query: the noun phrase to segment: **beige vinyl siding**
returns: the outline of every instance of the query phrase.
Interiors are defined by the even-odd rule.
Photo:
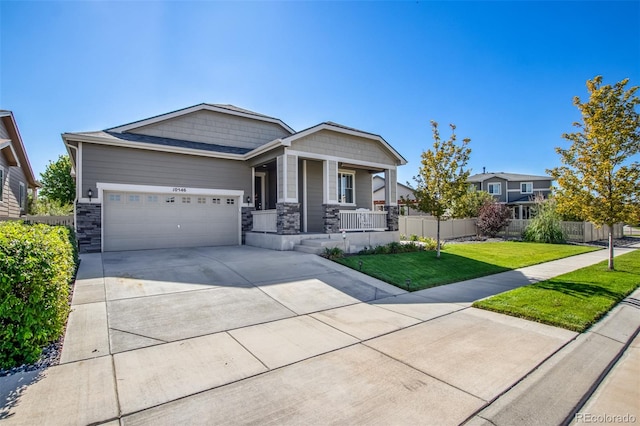
[[[135,129],[130,132],[135,133],[168,138],[252,149],[279,138],[289,136],[289,132],[277,124],[241,117],[233,116],[211,111],[197,111],[192,113]]]
[[[18,217],[27,211],[22,211],[19,204],[20,192],[20,183],[24,183],[25,195],[26,196],[28,189],[26,178],[21,168],[8,166],[6,160],[2,154],[0,154],[0,168],[4,170],[3,183],[2,199],[0,202],[0,217]]]
[[[307,160],[307,232],[324,232],[323,196],[322,192],[323,188],[323,166],[322,162],[318,161]]]
[[[95,191],[97,182],[143,185],[241,190],[250,195],[252,189],[251,178],[251,169],[244,163],[240,161],[211,158],[136,149],[97,145],[85,143],[82,148],[82,171],[83,175],[82,190],[82,195],[86,196],[87,189],[91,188]]]
[[[344,161],[349,160],[368,161],[383,164],[396,165],[397,159],[389,152],[377,141],[327,130],[323,130],[299,139],[292,142],[292,149],[312,153],[336,157],[340,157]]]
[[[356,170],[354,187],[355,185],[355,199],[357,208],[373,209],[372,181],[372,175],[364,170]]]

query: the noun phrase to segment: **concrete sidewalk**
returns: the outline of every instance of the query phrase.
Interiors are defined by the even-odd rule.
[[[561,402],[553,411],[555,421],[573,414],[620,356],[640,327],[639,309],[630,303],[622,304],[589,332],[579,335],[570,331],[468,307],[474,300],[574,270],[607,259],[604,250],[466,282],[408,293],[314,255],[240,247],[146,251],[83,256],[74,294],[61,365],[40,372],[24,373],[0,378],[0,420],[8,424],[236,424],[259,423],[296,424],[404,424],[517,423],[524,418],[541,425],[535,417],[516,417],[549,406],[542,396],[550,389],[571,389],[571,393],[555,394]],[[629,354],[612,371],[624,370],[602,386],[618,387],[636,358]],[[593,395],[594,412],[608,407],[604,391]],[[570,381],[572,375],[583,379],[578,385]],[[617,255],[630,251],[619,248]]]

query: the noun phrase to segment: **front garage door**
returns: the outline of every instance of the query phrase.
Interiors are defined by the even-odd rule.
[[[112,251],[183,247],[238,245],[240,241],[239,201],[238,197],[228,196],[209,196],[121,192],[112,192],[104,191],[104,212],[103,223],[104,251]]]

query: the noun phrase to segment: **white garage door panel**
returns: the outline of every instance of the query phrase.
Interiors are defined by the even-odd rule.
[[[239,244],[239,197],[219,196],[180,196],[156,194],[104,192],[104,251],[206,246],[233,245]],[[165,202],[169,197],[173,197],[174,203]],[[228,204],[228,200],[232,200],[233,204]]]

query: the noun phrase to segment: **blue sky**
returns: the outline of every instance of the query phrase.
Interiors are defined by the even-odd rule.
[[[298,131],[324,121],[332,121],[381,135],[410,162],[399,170],[399,182],[411,181],[418,170],[421,152],[432,146],[430,119],[440,122],[443,136],[448,136],[447,123],[456,123],[459,138],[471,137],[471,172],[492,171],[539,174],[560,163],[554,147],[567,145],[561,137],[580,116],[572,101],[574,95],[587,99],[585,81],[601,74],[610,85],[629,76],[632,85],[640,85],[640,1],[613,2],[498,1],[398,2],[100,2],[11,2],[0,0],[0,108],[13,110],[36,175],[44,171],[47,163],[65,152],[60,133],[103,129],[204,102],[227,103],[279,118]]]

